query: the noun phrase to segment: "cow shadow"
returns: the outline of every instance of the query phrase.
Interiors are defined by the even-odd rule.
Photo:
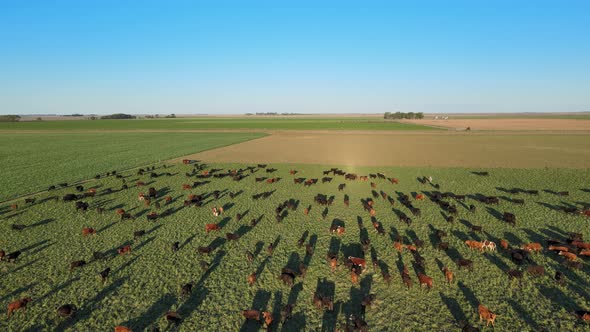
[[[475,295],[471,289],[465,285],[462,281],[458,281],[457,284],[459,289],[463,294],[466,299],[469,303],[472,308],[477,308],[480,303],[480,302]]]
[[[318,238],[316,234],[313,234],[310,238],[309,243],[308,243],[311,247],[311,248],[315,249],[317,241],[317,237]],[[307,266],[309,266],[311,260],[313,256],[313,255],[306,252],[303,263],[304,264]]]
[[[540,326],[536,323],[532,316],[527,312],[527,310],[514,300],[512,299],[508,299],[507,301],[516,313],[518,313],[520,317],[524,320],[525,323],[531,327],[531,330],[535,331],[539,331],[540,330]]]
[[[499,221],[504,221],[503,219],[503,215],[501,212],[494,208],[490,207],[486,207],[486,211],[493,217]]]
[[[258,290],[255,295],[252,304],[250,308],[254,310],[264,311],[266,310],[271,297],[271,292],[264,290]],[[252,320],[245,320],[240,329],[239,332],[259,331],[261,326],[260,322]]]
[[[438,292],[442,302],[444,303],[456,322],[466,322],[468,321],[467,317],[465,313],[456,299],[451,297],[445,296],[442,292]]]
[[[176,301],[175,296],[169,293],[162,296],[147,309],[143,314],[138,317],[133,319],[122,325],[127,326],[133,329],[140,330],[144,330],[148,328],[148,327],[157,323],[159,319],[163,316]]]

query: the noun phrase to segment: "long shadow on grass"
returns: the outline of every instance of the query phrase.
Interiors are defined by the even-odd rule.
[[[176,301],[176,297],[171,294],[165,294],[159,299],[155,302],[140,316],[131,320],[126,323],[121,325],[130,327],[132,330],[142,331],[146,329],[151,325],[157,322],[169,309]]]
[[[262,311],[266,311],[271,295],[270,291],[263,290],[258,290],[256,293],[251,306],[251,307],[247,309],[252,309]],[[240,329],[240,332],[255,331],[259,331],[260,329],[261,323],[257,321],[249,320],[245,320],[245,321]]]
[[[273,304],[271,314],[272,312],[273,322],[267,329],[267,331],[278,331],[279,329],[280,315],[282,304],[282,291],[278,290],[280,291],[275,291]]]
[[[128,280],[128,276],[117,280],[112,283],[98,292],[93,298],[85,302],[82,306],[71,319],[63,321],[56,327],[56,331],[64,331],[77,324],[89,318],[92,314],[93,309],[97,307],[101,301],[102,301],[110,294],[114,292],[124,284]]]
[[[100,233],[110,228],[116,224],[117,224],[117,222],[113,222],[111,223],[106,225],[96,230],[98,231],[95,232]]]
[[[43,226],[55,221],[57,219],[52,218],[49,218],[42,220],[27,226],[27,228],[37,227],[39,226]]]
[[[38,284],[37,281],[26,286],[23,286],[9,293],[3,294],[0,297],[0,302],[2,302],[6,300],[12,300],[13,298],[17,298],[22,293],[27,292],[32,288]]]
[[[539,331],[540,329],[539,325],[537,324],[533,318],[527,311],[527,310],[518,303],[512,299],[508,299],[508,303],[512,306],[513,310],[525,321],[525,323],[529,325],[533,331]]]
[[[472,308],[477,308],[480,303],[480,302],[475,295],[471,289],[465,285],[462,281],[458,281],[457,285],[462,292],[465,297],[470,304]]]
[[[317,242],[317,238],[318,238],[316,234],[311,235],[308,245],[309,244],[313,250],[315,248]],[[313,256],[313,254],[311,254],[311,255],[306,252],[306,254],[304,258],[303,263],[304,264],[308,267]]]
[[[446,296],[441,292],[439,292],[442,301],[446,306],[456,322],[467,322],[468,320],[465,314],[460,305],[455,298],[448,297]]]

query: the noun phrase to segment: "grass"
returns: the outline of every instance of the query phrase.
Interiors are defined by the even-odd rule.
[[[72,182],[93,177],[99,173],[111,169],[123,169],[193,153],[265,136],[261,133],[169,133],[165,134],[133,133],[108,133],[60,134],[47,133],[27,134],[13,133],[15,134],[0,134],[0,168],[3,172],[0,178],[0,201],[28,193],[46,189],[50,185],[62,182]]]
[[[582,187],[590,175],[590,170],[545,169],[527,170],[505,169],[491,170],[488,177],[475,176],[469,168],[344,168],[360,174],[380,172],[400,179],[400,184],[394,185],[384,180],[375,180],[377,188],[396,198],[394,209],[410,214],[397,200],[397,193],[433,192],[432,186],[416,182],[417,177],[431,175],[443,192],[450,191],[460,194],[480,194],[525,198],[526,205],[516,205],[503,198],[498,205],[486,205],[468,197],[464,203],[450,200],[459,210],[455,223],[444,221],[439,206],[428,200],[412,202],[423,211],[409,226],[399,221],[390,205],[380,198],[375,199],[377,216],[388,234],[381,236],[373,231],[368,213],[361,208],[360,199],[372,196],[369,182],[347,181],[345,191],[337,192],[337,185],[346,181],[337,176],[333,182],[306,187],[293,184],[289,169],[299,170],[298,177],[319,178],[327,167],[303,165],[271,165],[279,170],[272,175],[283,179],[274,184],[256,183],[254,177],[268,176],[260,170],[239,182],[227,178],[217,179],[190,191],[181,190],[182,184],[198,180],[184,176],[193,166],[177,165],[156,169],[157,173],[172,173],[153,179],[125,171],[127,184],[141,179],[175,200],[163,209],[172,213],[156,222],[147,222],[145,215],[154,207],[146,207],[137,200],[138,192],[147,190],[135,187],[87,200],[92,208],[85,213],[76,213],[73,203],[56,202],[49,197],[74,192],[70,188],[39,195],[35,203],[10,212],[7,206],[0,207],[0,245],[8,252],[20,249],[23,253],[17,264],[1,263],[0,306],[27,295],[33,298],[24,318],[20,312],[10,319],[0,319],[1,330],[109,330],[120,323],[138,331],[153,327],[169,328],[163,317],[167,310],[176,310],[184,319],[178,328],[183,331],[257,331],[260,325],[245,322],[238,311],[250,308],[272,311],[277,321],[282,304],[296,303],[292,319],[283,325],[277,322],[271,330],[300,331],[331,331],[350,314],[361,312],[360,299],[367,293],[376,293],[379,304],[366,310],[365,319],[373,331],[433,331],[458,330],[457,322],[462,319],[478,327],[477,306],[480,302],[497,313],[496,331],[568,331],[588,329],[588,325],[577,320],[569,312],[590,307],[590,270],[585,260],[582,270],[571,270],[561,265],[563,258],[547,251],[533,255],[534,262],[547,268],[547,276],[535,278],[526,273],[523,281],[509,281],[503,270],[518,268],[504,251],[483,254],[468,250],[462,242],[466,239],[507,239],[513,247],[550,238],[564,239],[568,232],[580,232],[589,238],[588,219],[579,215],[568,215],[554,209],[558,205],[582,206],[590,201],[590,189]],[[361,275],[360,285],[351,285],[349,274],[342,266],[333,274],[325,262],[326,252],[337,249],[341,256],[361,256],[359,220],[367,230],[373,248],[394,277],[389,287],[371,267]],[[434,289],[428,292],[416,286],[417,279],[409,252],[399,254],[392,248],[392,240],[399,233],[407,243],[416,236],[425,241],[421,254],[426,260],[426,273],[434,278]],[[183,207],[182,201],[188,193],[203,194],[215,190],[241,192],[234,200],[223,194],[217,201],[210,196],[203,207]],[[277,277],[284,266],[295,267],[301,260],[309,264],[306,279],[297,278],[293,289],[281,284]],[[312,307],[311,298],[315,289],[334,294],[335,312],[322,312]],[[92,261],[92,252],[113,250],[124,243],[132,243],[133,253],[127,256],[114,256],[103,261]],[[274,208],[286,199],[298,200],[300,205],[279,224],[274,220]],[[434,228],[446,230],[451,248],[448,252],[434,250]],[[336,196],[326,218],[320,217],[324,208],[312,203],[317,192]],[[71,320],[57,320],[55,309],[66,302],[76,305],[79,311]],[[101,192],[107,188],[120,189],[122,180],[109,177],[87,183]],[[307,241],[315,241],[315,254],[309,257],[295,243],[307,231]],[[401,264],[408,266],[415,285],[409,290],[402,284],[398,269]],[[453,261],[457,257],[473,259],[475,272],[459,271]],[[347,230],[343,236],[331,236],[328,230],[334,218],[343,221]],[[541,190],[538,196],[506,194],[497,187]],[[497,219],[496,213],[511,211],[517,216],[517,227],[512,227]],[[455,273],[457,282],[451,285],[445,283],[439,264],[449,266]],[[113,211],[122,207],[137,217],[134,221],[120,221]],[[180,285],[195,281],[192,295],[185,299],[179,297]],[[217,249],[209,256],[196,254],[195,247],[217,244]],[[569,281],[560,287],[551,279],[556,270],[563,271]],[[103,286],[96,275],[108,266],[112,269],[110,280]],[[222,231],[205,234],[204,223],[224,223]],[[90,262],[86,267],[69,272],[69,262],[82,259]],[[81,227],[95,227],[99,234],[90,238],[81,238]],[[236,242],[225,242],[225,232],[242,232],[242,238]],[[211,206],[226,206],[226,213],[217,219],[211,215]],[[258,269],[258,283],[251,287],[246,284],[246,276]],[[252,200],[250,195],[266,191],[275,191],[268,199]],[[226,170],[245,166],[232,164],[214,164],[206,167]],[[272,257],[267,257],[265,247],[278,239],[278,245]],[[468,223],[484,226],[484,234],[471,234]],[[251,265],[245,259],[245,250],[255,251],[260,249]],[[211,263],[209,271],[204,273],[198,265],[201,260]],[[173,254],[169,248],[174,241],[181,242],[181,249]],[[146,235],[134,241],[132,233],[137,230],[146,230]],[[351,206],[347,209],[342,202],[344,194],[350,195]],[[29,225],[22,231],[11,230],[10,224]],[[558,196],[548,190],[571,192],[567,197]],[[250,220],[260,217],[259,224],[249,229]],[[312,204],[310,215],[306,217],[301,210]],[[478,209],[473,214],[465,207],[473,203]],[[94,211],[97,205],[106,209],[102,215]],[[246,214],[240,222],[235,219],[237,213]]]
[[[192,119],[114,120],[81,120],[12,122],[0,122],[0,130],[111,130],[215,130],[226,129],[239,130],[243,129],[260,130],[436,130],[435,128],[407,123],[402,123],[374,118],[278,118],[190,118]]]

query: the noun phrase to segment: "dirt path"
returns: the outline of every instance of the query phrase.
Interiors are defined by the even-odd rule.
[[[351,133],[293,132],[278,132],[262,138],[217,149],[202,152],[173,160],[178,161],[185,158],[218,162],[263,163],[291,163],[364,166],[421,166],[444,167],[499,167],[522,168],[561,167],[568,168],[590,168],[590,134],[571,135],[539,133],[534,134],[510,133],[505,134],[493,133],[418,133],[399,135],[375,132],[368,134]]]
[[[469,127],[473,130],[500,130],[504,131],[511,130],[544,130],[569,131],[576,130],[586,131],[590,130],[590,120],[574,119],[460,119],[440,120],[424,119],[422,120],[404,120],[399,122],[439,127],[461,130]]]

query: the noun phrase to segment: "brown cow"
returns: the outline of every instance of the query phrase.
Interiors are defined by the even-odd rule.
[[[418,273],[418,277],[420,286],[426,286],[429,290],[432,289],[433,285],[433,279],[430,277],[421,273]]]
[[[127,253],[130,254],[131,254],[131,247],[130,245],[126,245],[117,249],[117,251],[119,255],[123,255]]]
[[[590,243],[578,241],[572,241],[572,243],[571,244],[576,247],[582,249],[590,249]]]
[[[114,332],[131,332],[133,331],[129,328],[124,326],[117,326],[114,328]]]
[[[29,297],[11,302],[8,305],[8,311],[7,315],[9,319],[10,318],[13,312],[17,310],[22,309],[23,314],[25,313],[26,307],[28,303],[32,301],[33,300]]]
[[[205,228],[206,233],[209,233],[210,231],[219,230],[221,227],[219,225],[215,224],[207,224],[206,223]]]
[[[416,200],[424,200],[425,197],[424,194],[417,194],[415,197]]]
[[[350,256],[349,255],[348,260],[351,262],[355,265],[360,265],[363,271],[366,270],[366,260],[361,258]]]
[[[413,245],[408,244],[407,246],[406,244],[406,248],[410,251],[417,251],[417,247]]]
[[[531,252],[532,251],[537,251],[537,252],[542,250],[542,247],[540,243],[529,243],[522,246],[521,249]]]
[[[241,313],[243,316],[244,317],[249,320],[253,320],[260,321],[260,312],[257,310],[242,310]]]
[[[309,209],[307,208],[305,208],[303,212],[306,217],[309,213]]]
[[[590,257],[590,249],[584,249],[579,252],[579,256]]]
[[[393,245],[394,245],[394,247],[397,251],[401,253],[403,251],[404,247],[400,241],[395,241]]]
[[[503,248],[501,249],[507,250],[509,249],[509,245],[507,241],[502,239],[501,241],[500,239],[500,246]]]
[[[564,246],[558,246],[550,245],[548,248],[548,250],[553,251],[558,251],[569,252],[569,248],[568,248]]]
[[[117,209],[116,212],[117,215],[121,215],[125,214],[125,210],[123,209]]]
[[[481,304],[479,304],[478,309],[480,320],[480,322],[485,319],[486,323],[486,328],[491,323],[494,328],[494,322],[497,316],[497,315]]]
[[[577,255],[572,253],[561,251],[559,251],[558,255],[563,256],[565,256],[567,260],[573,262],[577,260]]]
[[[96,230],[93,228],[83,228],[82,233],[83,237],[85,237],[89,235],[94,235],[96,234]]]
[[[359,275],[357,273],[356,268],[352,268],[351,273],[351,282],[354,284],[358,284]]]
[[[443,267],[442,271],[445,275],[446,280],[450,283],[448,284],[452,284],[453,280],[453,272],[446,267]]]
[[[345,228],[341,226],[332,226],[330,229],[330,233],[335,233],[339,235],[340,235],[344,234],[345,230]]]
[[[264,324],[267,329],[271,325],[273,320],[272,313],[267,311],[261,312],[264,319]]]
[[[470,249],[477,249],[481,251],[483,251],[483,243],[478,241],[470,240],[466,240],[465,243]]]
[[[254,272],[248,276],[247,279],[248,284],[251,286],[257,281],[257,277],[255,272]]]
[[[337,267],[337,259],[336,257],[332,257],[331,259],[330,257],[329,264],[332,272],[334,272]]]

